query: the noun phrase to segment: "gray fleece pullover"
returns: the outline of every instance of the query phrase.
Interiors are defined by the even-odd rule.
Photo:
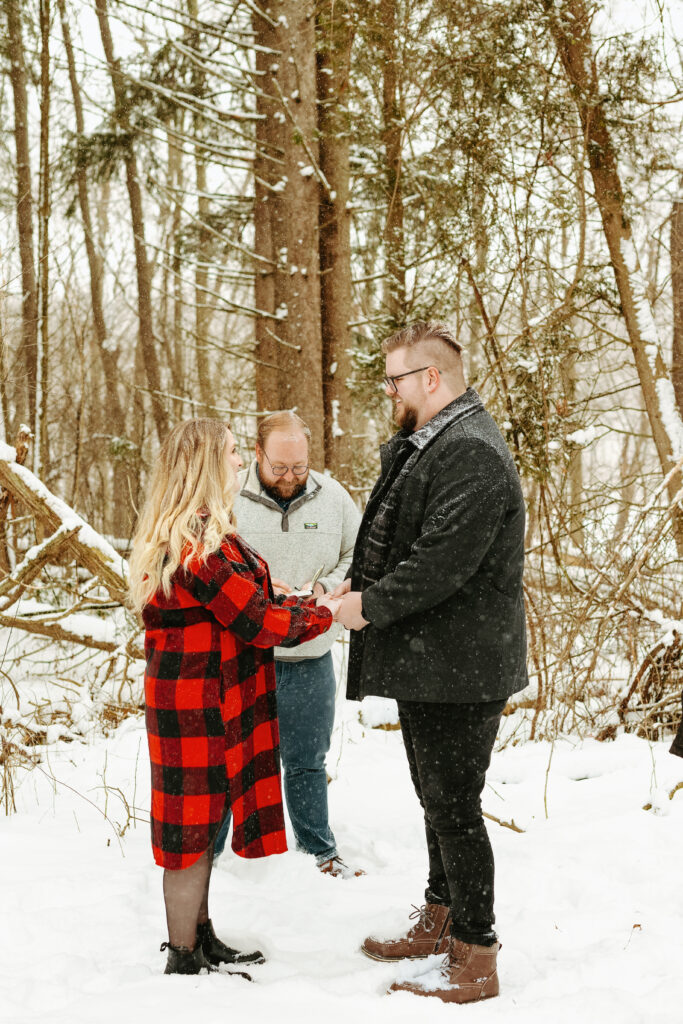
[[[270,497],[262,486],[257,473],[257,463],[255,459],[249,467],[238,474],[241,489],[234,506],[238,533],[264,557],[272,575],[297,590],[311,579],[322,565],[324,570],[318,581],[330,592],[345,578],[351,561],[361,515],[349,493],[332,477],[310,470],[304,492],[293,500],[285,511]],[[323,656],[331,647],[343,628],[336,623],[326,633],[295,648],[275,648],[275,659],[283,661],[296,661]]]

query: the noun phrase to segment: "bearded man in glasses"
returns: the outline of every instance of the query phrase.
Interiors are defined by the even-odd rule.
[[[527,686],[525,624],[522,584],[525,511],[519,478],[504,438],[474,390],[466,387],[460,345],[445,323],[419,321],[396,333],[382,344],[386,359],[385,393],[393,403],[398,432],[381,449],[381,474],[370,496],[359,532],[349,577],[334,594],[343,598],[336,617],[352,630],[347,695],[354,700],[372,694],[396,699],[413,784],[424,812],[429,865],[425,902],[409,932],[395,939],[366,938],[362,950],[377,960],[419,959],[438,952],[446,955],[441,967],[391,987],[460,1004],[498,995],[497,944],[493,908],[494,863],[479,801],[506,698]]]
[[[260,420],[254,460],[239,476],[241,491],[233,506],[241,535],[268,561],[276,594],[311,589],[316,599],[334,589],[344,578],[350,565],[361,513],[347,491],[334,479],[309,467],[310,428],[292,411],[280,411]],[[329,749],[334,721],[336,684],[331,648],[341,629],[340,624],[323,635],[294,649],[275,648],[275,660],[280,741],[285,797],[298,849],[313,855],[321,872],[336,877],[347,878],[364,873],[347,865],[339,855],[328,817],[326,758]],[[224,825],[216,841],[214,855],[222,853],[229,823]]]

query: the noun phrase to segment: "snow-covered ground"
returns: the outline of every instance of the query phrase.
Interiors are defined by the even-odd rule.
[[[165,977],[159,944],[166,937],[160,871],[152,862],[146,822],[133,823],[118,837],[134,806],[146,817],[149,788],[143,721],[129,718],[110,739],[55,744],[42,767],[19,775],[18,813],[3,819],[0,829],[2,927],[0,931],[0,1020],[16,1022],[150,1022],[185,1024],[188,1020],[269,1022],[434,1021],[465,1013],[471,1020],[567,1024],[673,1022],[683,1019],[683,891],[680,866],[683,853],[683,790],[668,794],[683,777],[683,763],[665,749],[625,735],[611,743],[521,744],[495,753],[485,797],[485,810],[526,830],[522,833],[489,823],[497,860],[497,924],[504,947],[500,956],[501,998],[470,1007],[454,1007],[404,994],[384,995],[393,978],[417,967],[375,963],[358,952],[364,935],[403,929],[412,903],[421,904],[426,864],[420,811],[410,784],[400,733],[362,727],[355,704],[343,704],[330,795],[332,821],[343,856],[367,869],[367,876],[346,882],[319,875],[310,859],[297,853],[247,863],[228,852],[213,872],[212,915],[218,933],[229,942],[263,948],[269,963],[253,970],[255,984],[223,976]]]

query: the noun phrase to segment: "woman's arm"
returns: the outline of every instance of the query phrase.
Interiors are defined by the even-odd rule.
[[[246,564],[238,558],[234,547],[225,542],[221,549],[208,557],[204,563],[194,562],[185,572],[185,586],[201,604],[208,608],[219,622],[245,642],[260,648],[280,646],[294,646],[326,632],[332,624],[332,615],[328,609],[290,597],[271,600],[263,590]]]

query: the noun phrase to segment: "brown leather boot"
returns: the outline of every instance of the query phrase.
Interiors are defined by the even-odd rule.
[[[450,907],[427,903],[420,908],[415,907],[410,919],[417,917],[417,922],[407,933],[395,939],[384,940],[372,937],[366,938],[361,947],[362,951],[371,958],[382,961],[397,961],[403,959],[421,959],[433,954],[447,953],[450,927]]]
[[[363,869],[350,867],[344,862],[340,856],[336,855],[335,856],[317,865],[319,871],[332,877],[339,877],[346,879],[363,876],[367,873]]]
[[[497,941],[490,947],[468,944],[452,938],[448,954],[441,966],[405,982],[395,983],[390,987],[389,992],[404,991],[423,996],[434,996],[445,1002],[466,1003],[499,996],[499,984],[497,972],[497,955],[500,945]]]

